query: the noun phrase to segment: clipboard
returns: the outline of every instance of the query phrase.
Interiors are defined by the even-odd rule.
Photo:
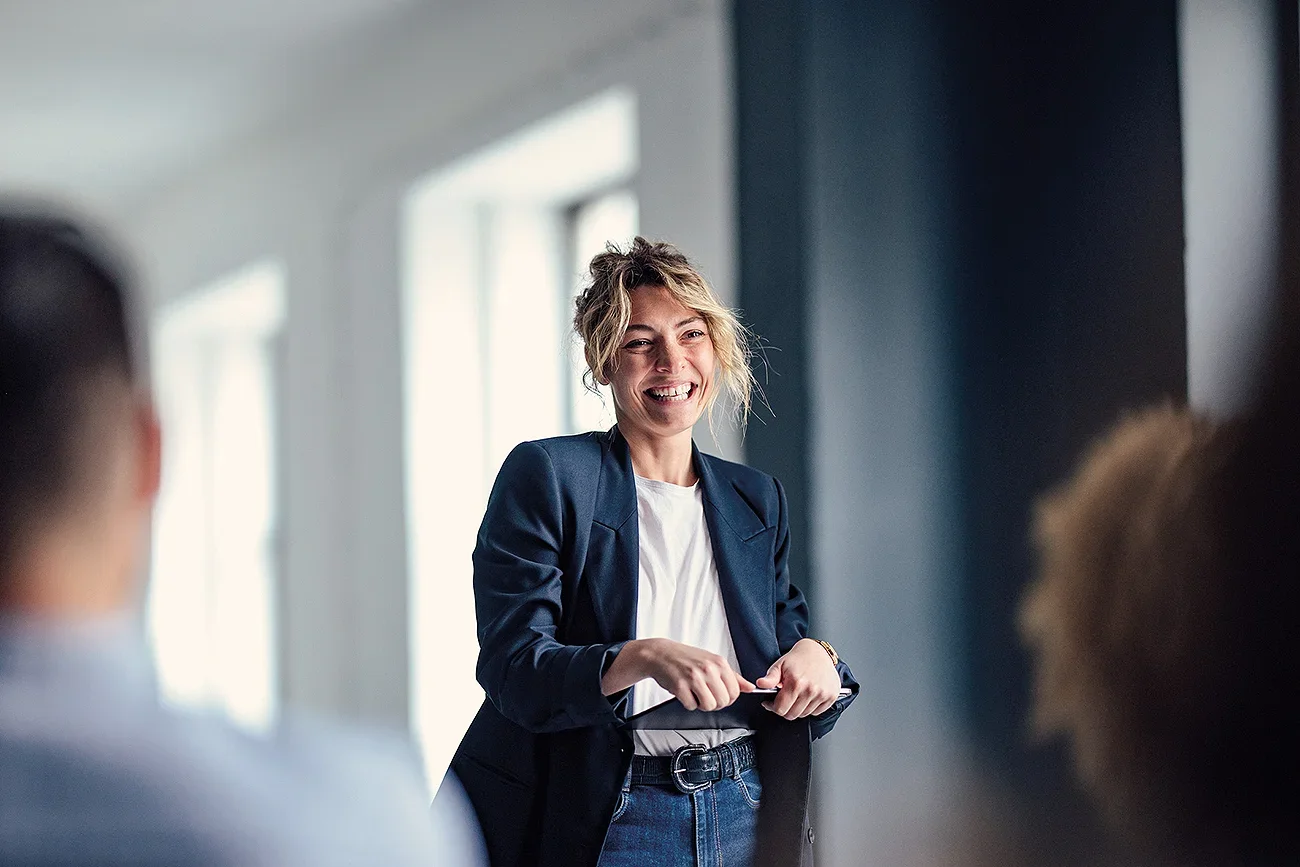
[[[771,716],[771,712],[762,707],[763,703],[770,700],[779,691],[773,687],[740,694],[734,703],[720,710],[710,711],[688,711],[675,697],[627,718],[622,725],[626,728],[646,730],[755,729],[764,715]],[[840,700],[852,694],[851,689],[841,688],[839,692]]]

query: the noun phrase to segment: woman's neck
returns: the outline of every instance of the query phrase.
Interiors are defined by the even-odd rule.
[[[684,486],[694,485],[697,479],[692,459],[692,447],[691,432],[689,429],[671,439],[631,437],[624,436],[628,443],[634,471],[639,477]]]

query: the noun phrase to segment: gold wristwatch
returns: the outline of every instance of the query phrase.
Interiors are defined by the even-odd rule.
[[[817,643],[827,652],[833,664],[838,664],[839,660],[838,654],[832,645],[828,642],[818,639],[813,639]]]

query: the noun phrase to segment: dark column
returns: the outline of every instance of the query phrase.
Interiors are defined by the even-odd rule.
[[[1026,536],[1033,498],[1068,473],[1087,443],[1128,409],[1186,395],[1186,348],[1183,285],[1182,174],[1175,2],[1146,4],[983,4],[967,14],[953,50],[966,74],[954,94],[956,202],[961,214],[953,223],[959,266],[958,348],[959,458],[966,543],[962,566],[966,721],[977,741],[1006,761],[1035,761],[1023,751],[1027,704],[1025,658],[1014,638],[1015,601],[1031,568]]]
[[[821,864],[890,863],[904,818],[937,806],[952,786],[950,753],[967,746],[990,777],[1016,781],[1042,803],[1064,803],[1067,773],[1059,753],[1034,749],[1026,737],[1027,670],[1014,625],[1015,604],[1031,569],[1028,529],[1033,499],[1066,473],[1084,445],[1129,408],[1185,393],[1186,361],[1176,9],[1173,2],[1076,4],[882,0],[870,3],[792,1],[734,4],[739,131],[740,303],[769,339],[802,351],[772,399],[778,423],[751,426],[748,460],[778,475],[804,462],[810,576],[816,629],[839,646],[864,683],[863,696],[819,751]]]
[[[746,153],[737,163],[738,231],[745,240],[739,247],[739,281],[745,288],[739,306],[763,343],[754,370],[763,391],[746,433],[745,452],[748,462],[779,477],[785,488],[790,508],[792,539],[791,568],[794,581],[811,596],[816,595],[809,566],[809,398],[805,220],[807,124],[804,78],[803,23],[798,9],[788,4],[775,15],[776,5],[736,3],[733,21],[735,41],[744,48],[736,53],[736,131]]]
[[[1278,119],[1280,178],[1279,224],[1281,228],[1279,259],[1285,285],[1300,285],[1293,274],[1300,265],[1300,4],[1292,0],[1274,0],[1275,20],[1277,100],[1276,110]],[[1283,312],[1294,321],[1300,321],[1300,298],[1293,296],[1283,300],[1291,308]]]

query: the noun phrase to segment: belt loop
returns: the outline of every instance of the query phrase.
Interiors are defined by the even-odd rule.
[[[734,774],[734,778],[739,779],[742,773],[742,767],[748,758],[748,765],[754,766],[755,760],[752,736],[747,736],[728,743],[732,748],[732,755]]]

